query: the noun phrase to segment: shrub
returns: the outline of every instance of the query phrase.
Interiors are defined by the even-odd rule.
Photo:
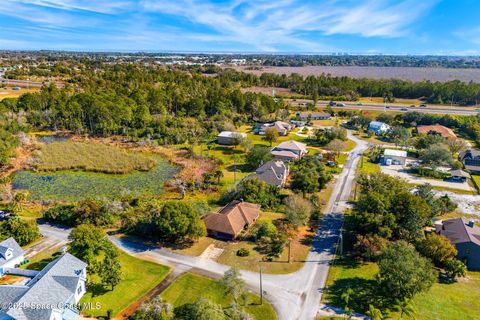
[[[237,250],[236,255],[240,257],[245,257],[250,255],[250,251],[248,249],[244,248],[239,248],[241,249]]]
[[[446,266],[457,255],[457,251],[453,244],[444,236],[433,233],[428,235],[427,235],[425,239],[418,241],[416,246],[418,251],[423,255],[431,259],[434,264],[439,267]]]

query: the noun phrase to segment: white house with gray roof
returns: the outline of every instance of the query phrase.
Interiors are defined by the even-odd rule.
[[[87,264],[72,255],[67,253],[54,260],[38,273],[24,285],[0,285],[0,316],[0,320],[73,320],[78,318],[79,313],[76,306],[86,291]]]
[[[4,274],[6,269],[10,268],[14,268],[26,259],[24,257],[24,252],[17,242],[12,238],[10,238],[1,242],[0,243],[0,278]]]

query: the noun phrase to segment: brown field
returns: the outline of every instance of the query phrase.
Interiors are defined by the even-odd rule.
[[[468,69],[436,68],[395,67],[369,67],[347,66],[315,66],[293,67],[264,67],[260,70],[248,70],[247,66],[234,67],[238,70],[259,75],[267,72],[281,74],[286,74],[297,73],[304,76],[313,75],[330,74],[334,76],[346,76],[354,78],[361,78],[384,79],[394,78],[415,81],[419,81],[426,80],[443,82],[457,79],[462,81],[469,82],[469,81],[480,82],[480,69]]]
[[[0,101],[6,98],[16,98],[23,94],[24,94],[28,92],[36,92],[40,90],[37,88],[28,88],[30,89],[23,88],[20,90],[13,90],[13,88],[9,87],[6,89],[2,88],[0,88]]]

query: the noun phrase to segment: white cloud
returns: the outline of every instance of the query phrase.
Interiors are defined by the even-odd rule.
[[[107,14],[111,14],[116,12],[121,9],[125,9],[129,7],[133,4],[132,1],[119,0],[115,1],[109,0],[5,0],[9,2],[14,2],[23,4],[32,5],[43,7],[52,8],[63,10],[74,11],[87,11],[91,12]]]

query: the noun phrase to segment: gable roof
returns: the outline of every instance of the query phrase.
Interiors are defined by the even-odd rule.
[[[79,282],[83,277],[82,272],[87,266],[87,264],[68,253],[51,262],[40,272],[32,279],[28,282],[23,291],[12,301],[19,305],[27,306],[39,304],[52,305],[58,305],[69,302],[74,295]],[[4,310],[7,315],[15,319],[40,320],[49,319],[53,309],[19,308],[12,308]],[[11,295],[16,293],[9,292]],[[11,290],[7,288],[6,291]]]
[[[445,236],[454,244],[460,243],[471,242],[476,244],[480,246],[480,228],[476,226],[471,227],[461,218],[456,218],[443,221],[442,229],[440,233]]]
[[[378,121],[371,121],[369,124],[369,128],[379,129],[380,128],[384,125],[389,126],[387,125],[386,124],[386,123]]]
[[[260,206],[252,203],[234,200],[221,209],[220,209],[218,213],[212,213],[206,216],[204,220],[207,230],[209,230],[235,236],[244,229],[245,226],[250,224],[259,218],[260,210]]]
[[[295,114],[301,118],[315,117],[326,117],[331,118],[331,116],[329,113],[321,112],[316,112],[305,111],[301,112],[297,112],[297,114]]]
[[[449,128],[441,125],[436,124],[438,125],[427,125],[417,126],[417,130],[419,134],[427,134],[430,132],[435,132],[441,135],[442,137],[447,138],[455,138],[456,136],[452,129]]]
[[[275,147],[274,148],[273,150],[278,149],[290,150],[299,151],[305,151],[307,146],[306,144],[292,140],[290,140],[281,143]]]
[[[247,179],[256,178],[260,179],[268,184],[280,187],[283,185],[288,169],[283,161],[276,161],[272,160],[267,162],[261,166],[256,170],[256,173],[248,176]]]
[[[248,136],[247,135],[246,133],[237,132],[229,131],[223,131],[219,133],[217,137],[220,137],[233,138],[237,136],[244,137]]]
[[[480,157],[480,150],[474,149],[470,149],[465,151],[461,153],[460,154],[460,160],[463,161],[466,159],[473,159],[479,157]]]
[[[8,238],[0,243],[0,267],[5,264],[9,261],[16,258],[24,255],[24,251],[22,249],[15,240],[14,238]],[[12,252],[12,256],[11,258],[7,260],[6,258],[6,254],[10,249]]]
[[[402,150],[390,149],[385,149],[384,151],[384,155],[387,156],[394,156],[403,157],[407,157],[407,151]]]

